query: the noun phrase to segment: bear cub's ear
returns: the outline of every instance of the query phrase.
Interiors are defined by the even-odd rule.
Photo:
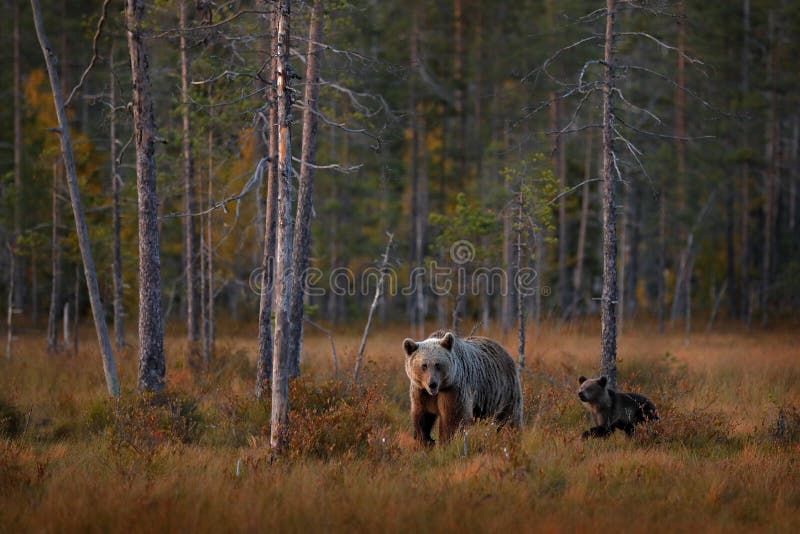
[[[447,332],[440,342],[440,345],[448,351],[452,350],[454,343],[454,337],[452,333]]]
[[[586,381],[588,379],[585,376],[581,375],[578,379],[579,385]]]
[[[418,348],[418,344],[413,340],[407,337],[403,342],[403,347],[407,355],[409,356],[415,352]]]
[[[601,387],[606,387],[607,383],[607,377],[603,376],[598,380],[598,382]]]

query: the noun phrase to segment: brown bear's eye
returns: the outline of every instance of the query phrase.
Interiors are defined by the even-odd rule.
[[[435,369],[438,370],[442,369],[441,368],[441,365],[438,363],[435,364]]]
[[[421,368],[423,371],[427,370],[428,366],[427,364],[422,364]]]

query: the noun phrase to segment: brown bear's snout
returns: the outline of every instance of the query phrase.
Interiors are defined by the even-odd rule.
[[[588,402],[588,398],[585,395],[583,391],[582,391],[578,393],[579,399],[584,402]]]
[[[439,384],[435,381],[431,381],[428,385],[428,389],[430,394],[434,395],[437,393]]]

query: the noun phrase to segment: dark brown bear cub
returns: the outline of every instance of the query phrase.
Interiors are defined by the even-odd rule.
[[[649,421],[655,421],[659,419],[655,405],[647,398],[639,394],[618,392],[607,387],[607,378],[603,376],[593,380],[582,376],[578,379],[580,385],[578,396],[585,406],[591,411],[596,426],[589,429],[582,434],[582,439],[607,436],[617,429],[624,430],[629,437],[634,432],[634,426]]]

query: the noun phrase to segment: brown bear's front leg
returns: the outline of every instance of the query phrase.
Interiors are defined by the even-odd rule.
[[[449,441],[467,420],[464,410],[464,403],[455,394],[448,392],[440,392],[437,401],[440,417],[439,436],[443,443]]]
[[[421,390],[412,386],[410,391],[411,409],[411,415],[414,432],[414,439],[420,443],[426,445],[433,445],[434,441],[431,437],[431,432],[438,416],[434,413],[435,409],[435,403],[431,404],[431,397]]]
[[[437,416],[434,414],[425,412],[420,409],[420,410],[412,414],[414,430],[414,439],[424,445],[433,445],[434,441],[431,436],[431,432],[436,421]]]

